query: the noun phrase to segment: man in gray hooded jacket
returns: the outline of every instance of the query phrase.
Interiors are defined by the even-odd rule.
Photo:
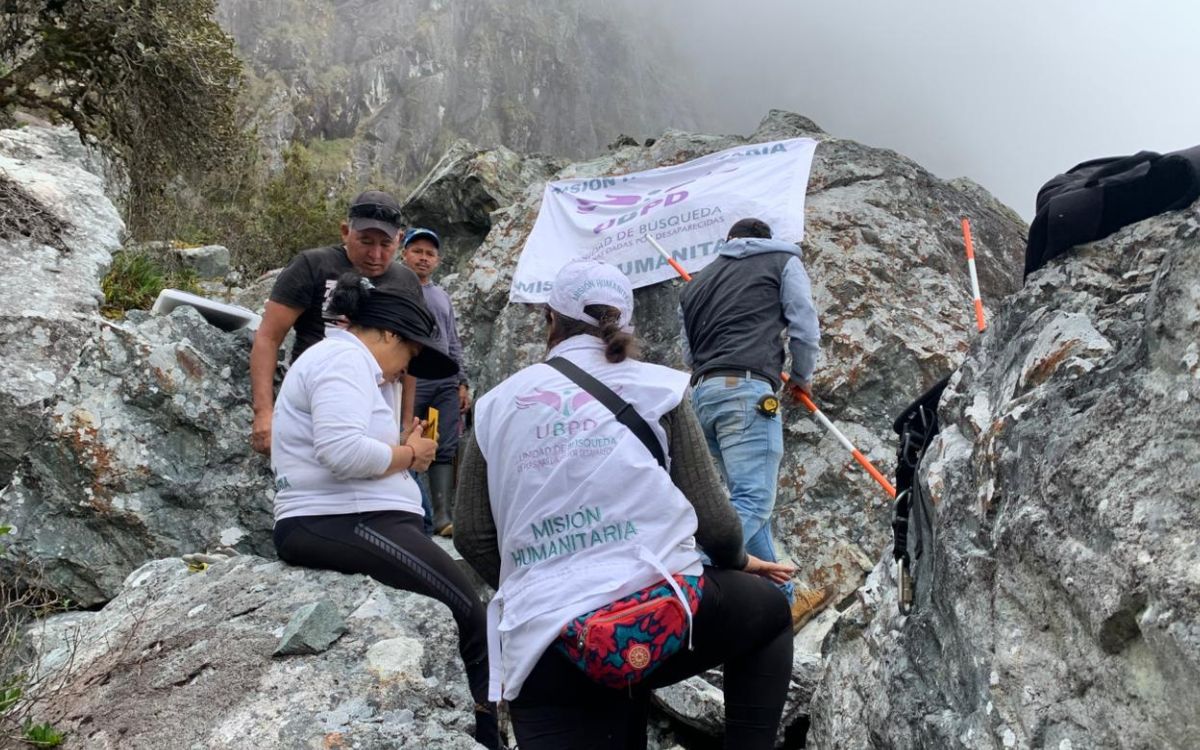
[[[772,239],[770,227],[759,219],[747,218],[733,224],[716,260],[696,274],[680,295],[685,362],[692,367],[693,402],[712,454],[725,479],[742,524],[747,552],[767,561],[778,561],[771,535],[771,518],[775,502],[779,467],[783,451],[783,432],[778,398],[785,359],[780,333],[786,328],[791,362],[789,389],[809,394],[819,346],[819,325],[809,279],[796,244]],[[796,608],[812,609],[823,602],[810,601],[810,591],[799,601],[789,583],[784,590]]]

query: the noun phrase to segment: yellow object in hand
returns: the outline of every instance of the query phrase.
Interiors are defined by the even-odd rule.
[[[426,419],[426,425],[422,436],[435,441],[439,440],[438,409],[431,407],[428,410],[428,415]]]

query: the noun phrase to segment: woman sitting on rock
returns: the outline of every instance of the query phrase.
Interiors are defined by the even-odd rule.
[[[548,361],[521,370],[478,400],[474,436],[465,446],[455,520],[455,545],[481,576],[499,590],[489,606],[490,698],[508,700],[520,750],[645,747],[650,690],[724,664],[727,748],[773,748],[791,671],[792,633],[788,600],[771,581],[786,582],[794,568],[746,556],[740,523],[721,486],[696,417],[686,396],[688,374],[631,359],[633,294],[629,280],[611,265],[589,261],[571,263],[556,276],[547,311]],[[625,401],[642,420],[619,421],[615,414]],[[610,395],[586,380],[589,374],[611,390]],[[603,401],[614,393],[619,399],[611,410]],[[713,565],[703,563],[698,542]]]
[[[443,378],[455,374],[458,365],[433,345],[435,322],[421,298],[376,286],[352,271],[341,277],[330,298],[329,310],[348,319],[347,329],[328,329],[325,339],[306,350],[289,369],[274,408],[271,455],[276,481],[274,543],[281,559],[291,564],[368,575],[389,586],[431,596],[450,607],[458,627],[460,651],[476,706],[475,738],[489,748],[499,747],[496,719],[487,699],[486,613],[481,602],[458,563],[424,534],[420,491],[407,470],[425,470],[433,459],[437,443],[421,435],[421,424],[415,419],[402,443],[390,386],[407,372],[421,378]]]

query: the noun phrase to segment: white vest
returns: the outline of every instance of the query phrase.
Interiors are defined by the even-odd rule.
[[[692,507],[644,444],[604,406],[555,369],[540,363],[520,371],[483,396],[476,405],[476,438],[487,463],[489,491],[501,558],[500,588],[488,607],[490,700],[514,699],[533,666],[569,620],[653,584],[669,573],[702,574],[702,565],[694,537],[698,521]],[[582,334],[559,344],[546,357],[563,356],[606,384],[637,409],[666,449],[666,437],[658,420],[682,402],[689,375],[669,368],[628,360],[617,365],[606,362],[602,340]]]

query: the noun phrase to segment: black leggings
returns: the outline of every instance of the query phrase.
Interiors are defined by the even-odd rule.
[[[773,748],[792,669],[792,636],[790,612],[786,596],[766,579],[738,571],[705,568],[705,587],[700,607],[694,618],[693,651],[682,650],[632,690],[614,690],[593,682],[552,645],[547,649],[509,706],[520,750],[645,748],[650,689],[672,684],[719,665],[724,664],[725,747],[742,749]]]
[[[465,574],[456,562],[423,532],[423,516],[401,511],[381,511],[372,513],[293,517],[279,520],[274,526],[274,543],[280,558],[293,565],[367,575],[391,587],[411,591],[437,599],[449,607],[458,626],[459,650],[465,665],[471,693],[477,704],[487,704],[488,672],[485,608]]]

